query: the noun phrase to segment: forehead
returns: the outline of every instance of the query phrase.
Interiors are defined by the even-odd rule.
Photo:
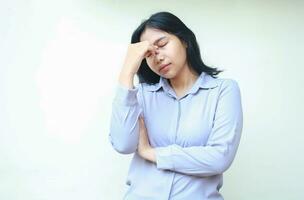
[[[140,37],[140,41],[144,41],[146,40],[151,42],[152,43],[156,40],[162,37],[170,37],[170,34],[164,31],[158,29],[152,28],[146,28],[143,32]]]

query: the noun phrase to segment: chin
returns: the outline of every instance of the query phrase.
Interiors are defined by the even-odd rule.
[[[173,78],[173,76],[166,74],[161,74],[160,76],[164,78],[169,79]]]
[[[171,79],[175,77],[175,74],[173,74],[169,72],[170,73],[168,73],[161,75],[163,77],[167,79]]]

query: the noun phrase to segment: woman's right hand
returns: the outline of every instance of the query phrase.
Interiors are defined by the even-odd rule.
[[[123,67],[121,71],[119,80],[121,84],[128,87],[129,88],[133,88],[133,80],[134,76],[137,72],[143,59],[148,56],[152,54],[154,54],[156,48],[147,41],[143,41],[141,42],[129,44]]]
[[[147,41],[143,41],[141,42],[129,44],[126,56],[123,67],[123,70],[130,73],[131,74],[136,74],[142,61],[145,57],[149,56],[149,54],[153,53],[155,48]]]

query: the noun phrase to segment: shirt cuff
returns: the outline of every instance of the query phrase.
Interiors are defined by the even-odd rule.
[[[123,104],[124,105],[130,106],[134,105],[138,103],[137,97],[138,87],[131,89],[128,88],[120,84],[119,83],[116,87],[116,94],[114,99],[115,101]]]
[[[158,169],[174,170],[174,166],[172,160],[172,148],[171,146],[167,146],[165,147],[159,147],[155,148],[156,160],[156,165]]]

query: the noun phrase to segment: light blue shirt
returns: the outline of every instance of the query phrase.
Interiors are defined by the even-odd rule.
[[[188,92],[181,97],[177,97],[167,79],[161,77],[159,83],[152,85],[143,83],[132,89],[128,89],[122,85],[118,85],[116,95],[113,101],[109,139],[114,149],[123,154],[134,153],[129,170],[126,182],[128,187],[124,200],[224,200],[219,191],[223,183],[223,172],[229,168],[235,156],[240,140],[243,124],[243,117],[240,90],[237,81],[229,79],[214,78],[203,72]],[[139,137],[139,126],[138,119],[140,115],[144,118],[151,146],[156,149],[156,164],[140,157],[136,151]]]

